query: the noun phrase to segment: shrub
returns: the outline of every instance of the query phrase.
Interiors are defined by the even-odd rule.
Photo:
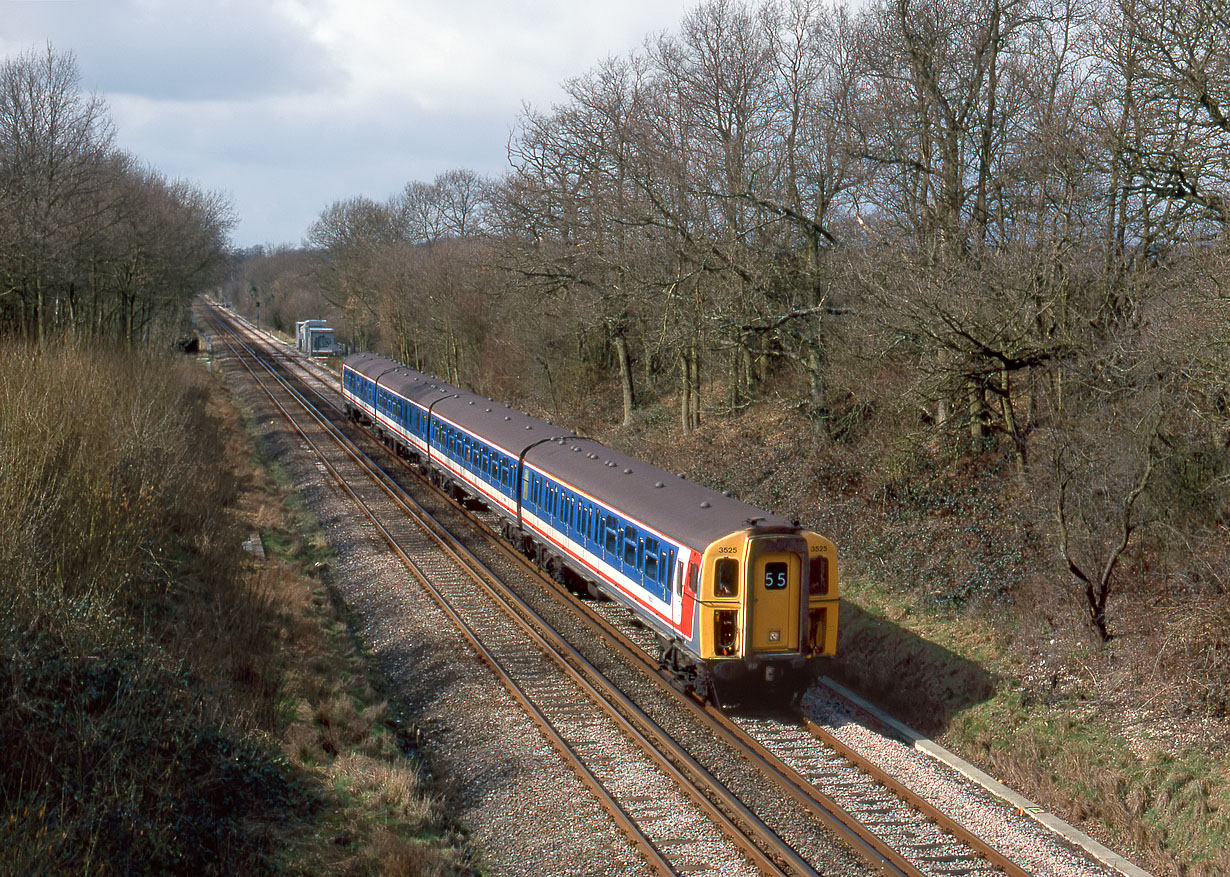
[[[223,440],[203,405],[205,376],[187,363],[133,352],[67,346],[15,346],[0,363],[0,631],[0,843],[7,867],[18,873],[48,871],[251,871],[269,844],[275,820],[313,805],[293,781],[276,746],[236,727],[224,710],[222,693],[205,687],[183,661],[185,640],[174,628],[175,616],[196,603],[209,604],[218,622],[260,609],[235,590],[237,534],[225,508],[235,489],[219,462]]]

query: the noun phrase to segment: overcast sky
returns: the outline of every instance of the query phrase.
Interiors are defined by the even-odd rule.
[[[105,98],[118,131],[119,145],[164,173],[228,195],[240,218],[233,235],[235,245],[300,243],[310,223],[333,201],[359,195],[383,201],[412,180],[429,181],[442,171],[463,166],[490,176],[506,170],[505,143],[524,102],[544,109],[561,98],[560,84],[610,55],[622,55],[656,32],[674,31],[693,0],[225,0],[0,0],[0,54],[7,57],[47,46],[75,55],[85,89]]]

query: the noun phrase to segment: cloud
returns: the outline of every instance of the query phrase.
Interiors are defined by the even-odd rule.
[[[498,176],[505,168],[504,146],[509,124],[502,116],[458,107],[428,110],[407,97],[386,104],[383,112],[375,113],[341,99],[272,99],[240,103],[222,101],[173,104],[123,95],[110,101],[120,146],[160,169],[168,177],[189,179],[206,189],[223,191],[232,198],[241,219],[235,238],[242,243],[297,243],[310,224],[331,202],[361,195],[383,202],[411,180],[429,180],[449,168],[467,167],[487,176]]]
[[[634,50],[652,32],[675,28],[691,0],[263,0],[51,0],[1,2],[0,54],[9,56],[46,46],[76,55],[84,90],[98,92],[111,108],[120,146],[171,177],[230,194],[242,219],[235,235],[238,244],[298,242],[319,213],[333,201],[360,195],[383,201],[412,180],[429,180],[442,171],[463,166],[493,177],[506,170],[505,143],[524,102],[541,108],[563,99],[562,83],[589,70],[606,57]]]
[[[246,101],[271,96],[309,93],[336,86],[345,74],[312,35],[279,5],[221,0],[205,3],[164,0],[113,0],[109,2],[64,1],[4,3],[8,32],[43,34],[42,41],[18,46],[12,38],[1,44],[7,54],[37,48],[49,40],[56,51],[72,51],[91,87],[110,95],[129,95],[169,101],[231,100]]]

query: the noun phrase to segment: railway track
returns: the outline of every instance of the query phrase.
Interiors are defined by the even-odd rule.
[[[655,870],[661,873],[729,872],[734,861],[747,873],[878,872],[917,875],[1029,873],[833,738],[817,741],[823,730],[780,717],[736,721],[664,685],[634,626],[621,625],[600,609],[567,594],[496,537],[494,515],[462,515],[460,508],[437,492],[427,502],[416,500],[385,470],[392,459],[376,464],[342,432],[331,387],[295,387],[282,366],[237,342],[235,352],[323,465],[443,610]]]

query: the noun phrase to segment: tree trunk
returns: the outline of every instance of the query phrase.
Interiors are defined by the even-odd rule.
[[[685,435],[692,433],[700,424],[699,404],[700,395],[699,388],[699,378],[700,368],[699,345],[695,339],[690,339],[685,345],[681,353],[681,426]]]
[[[986,402],[982,388],[974,381],[970,381],[967,393],[970,437],[975,443],[986,437],[987,433],[985,418],[986,414]]]
[[[620,331],[615,333],[614,341],[619,368],[623,410],[622,425],[627,426],[631,424],[634,401],[634,390],[629,351],[626,336]]]
[[[680,373],[681,377],[680,390],[680,414],[681,418],[680,425],[684,435],[691,433],[691,419],[690,406],[691,402],[690,361],[690,354],[685,348],[680,355]]]
[[[1016,419],[1012,403],[1012,393],[1009,373],[1005,368],[1001,373],[1002,408],[1004,427],[1013,440],[1014,446],[1014,454],[1015,470],[1018,475],[1023,474],[1025,466],[1025,458],[1026,450],[1023,437],[1018,431]]]

